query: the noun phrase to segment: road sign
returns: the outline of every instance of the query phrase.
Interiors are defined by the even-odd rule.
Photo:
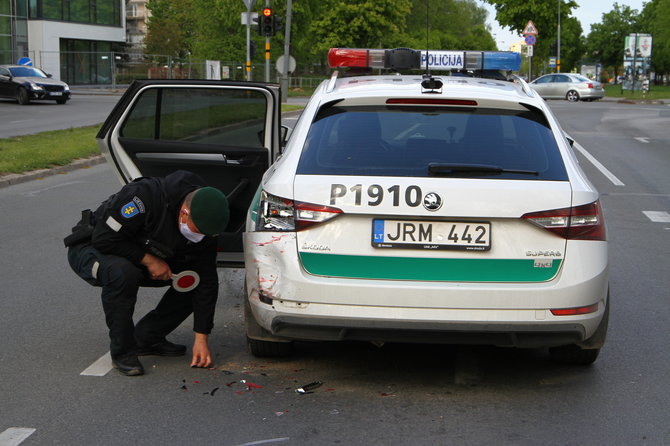
[[[276,68],[279,73],[283,73],[284,72],[285,64],[285,59],[286,59],[284,55],[280,56],[279,56],[276,62]],[[296,61],[294,57],[293,56],[289,56],[288,72],[292,74],[295,70],[296,66]]]
[[[555,68],[557,62],[556,57],[550,57],[549,62],[549,67],[551,68]]]
[[[537,35],[538,31],[533,22],[529,20],[526,26],[522,32],[522,34],[527,35],[525,34]]]
[[[527,34],[525,37],[525,43],[530,46],[534,45],[536,43],[536,39],[535,35],[531,34]]]

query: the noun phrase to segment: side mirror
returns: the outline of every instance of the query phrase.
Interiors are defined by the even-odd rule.
[[[54,76],[52,74],[48,73],[46,73],[46,75],[48,78],[52,78]]]

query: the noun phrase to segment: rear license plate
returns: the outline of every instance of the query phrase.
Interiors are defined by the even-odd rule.
[[[490,250],[491,228],[489,222],[461,222],[390,220],[375,219],[373,223],[372,238],[372,246],[376,248],[387,248],[445,250],[470,250],[483,251]]]
[[[64,94],[61,92],[50,92],[49,95],[52,96],[61,96]]]

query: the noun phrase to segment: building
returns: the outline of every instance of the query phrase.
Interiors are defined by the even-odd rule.
[[[147,23],[150,16],[150,11],[146,5],[148,0],[127,0],[126,7],[126,32],[127,36],[126,41],[129,46],[128,51],[135,57],[141,56],[144,52],[144,41],[147,31]]]
[[[123,0],[0,0],[0,62],[5,63],[16,63],[21,57],[29,57],[35,66],[39,67],[56,78],[72,84],[107,84],[112,82],[112,73],[114,66],[113,46],[124,43],[126,39],[125,24],[125,9]]]
[[[524,39],[514,43],[509,46],[509,51],[525,54],[524,48],[527,46]]]

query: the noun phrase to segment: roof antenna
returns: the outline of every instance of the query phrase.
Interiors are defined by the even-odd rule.
[[[428,7],[429,3],[429,0],[425,0],[426,10],[426,72],[422,77],[423,79],[421,85],[423,89],[422,93],[440,93],[443,83],[438,79],[433,78],[430,73],[429,66],[429,50],[428,52],[429,44],[429,11]]]

